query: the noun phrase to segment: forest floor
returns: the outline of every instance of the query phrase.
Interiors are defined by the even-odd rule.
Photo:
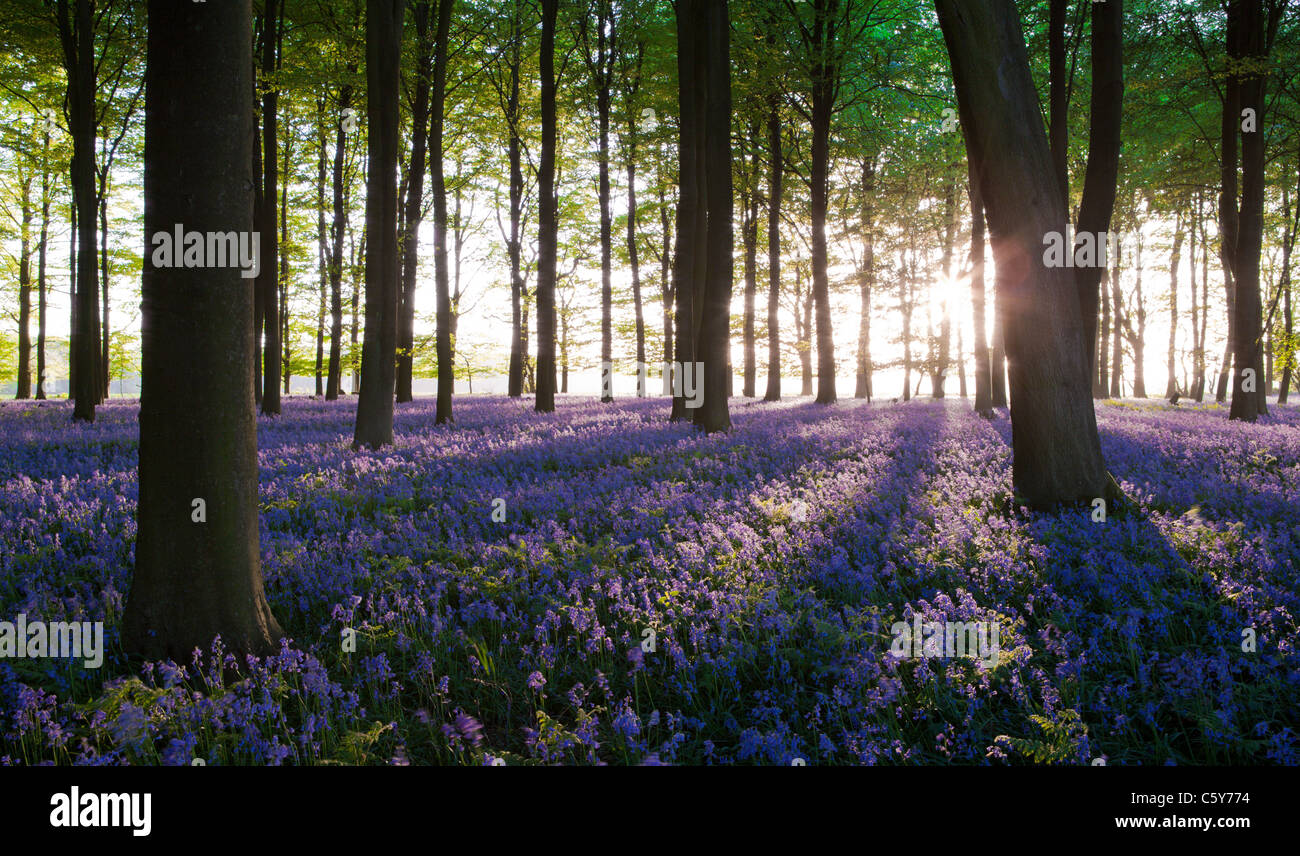
[[[1008,414],[987,423],[961,400],[890,403],[732,402],[733,432],[709,437],[666,421],[668,400],[561,399],[553,416],[534,415],[529,399],[458,398],[455,428],[435,428],[433,400],[398,406],[395,447],[372,453],[350,450],[355,402],[287,398],[282,418],[260,420],[261,546],[269,603],[291,639],[277,657],[237,663],[217,646],[186,663],[127,668],[116,632],[130,583],[135,532],[137,405],[108,403],[93,426],[73,426],[66,402],[0,405],[0,619],[105,621],[107,658],[97,671],[70,660],[0,659],[0,764],[466,763],[905,763],[1300,763],[1300,651],[1300,409],[1280,408],[1256,426],[1228,422],[1226,408],[1129,401],[1098,405],[1104,457],[1134,506],[1095,522],[1093,508],[1031,514],[1012,500]],[[930,622],[986,622],[997,648],[980,658],[898,644],[898,627],[931,627]]]

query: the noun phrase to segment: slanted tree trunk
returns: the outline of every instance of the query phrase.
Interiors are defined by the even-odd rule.
[[[367,66],[368,172],[367,177],[365,259],[365,330],[362,348],[361,385],[353,447],[377,449],[393,442],[393,415],[396,362],[398,282],[397,193],[401,35],[405,0],[367,0],[366,43]]]
[[[540,54],[539,58],[542,138],[538,176],[539,193],[537,309],[537,366],[535,410],[540,413],[549,413],[555,410],[556,369],[555,350],[556,328],[555,296],[558,238],[557,203],[555,193],[555,168],[557,141],[556,82],[554,65],[555,35],[558,0],[540,0],[542,13]]]
[[[1017,9],[1013,0],[935,0],[951,62],[961,121],[970,158],[976,165],[992,235],[995,262],[1005,277],[998,298],[1005,303],[1005,338],[1009,357],[1013,435],[1013,485],[1026,504],[1039,509],[1111,496],[1111,484],[1103,462],[1091,397],[1087,352],[1074,277],[1068,268],[1047,268],[1042,261],[1043,234],[1065,230],[1067,208],[1052,166]]]
[[[135,570],[123,618],[122,637],[126,651],[151,659],[187,661],[196,647],[207,651],[218,634],[225,649],[237,655],[274,653],[283,634],[266,601],[260,565],[258,513],[257,427],[251,384],[253,286],[236,267],[155,268],[147,252],[143,274],[138,526]],[[220,16],[197,4],[149,0],[144,177],[145,235],[171,230],[177,222],[199,231],[252,231],[251,0],[233,0]]]

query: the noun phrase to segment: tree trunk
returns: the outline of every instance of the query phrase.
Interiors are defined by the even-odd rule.
[[[762,167],[757,128],[753,126],[749,134],[749,141],[752,148],[752,158],[746,173],[746,185],[743,197],[742,230],[744,281],[742,395],[747,398],[755,397],[756,362],[755,304],[757,285],[757,257],[759,204],[758,183]]]
[[[708,0],[704,5],[707,39],[704,68],[707,94],[705,161],[707,188],[707,263],[699,331],[699,357],[704,369],[700,392],[703,400],[695,415],[695,423],[706,432],[729,431],[731,424],[728,408],[729,379],[732,375],[730,360],[730,308],[733,291],[733,174],[731,139],[732,102],[731,97],[730,22],[726,0]]]
[[[937,353],[932,380],[932,397],[940,399],[945,397],[946,375],[951,363],[951,311],[949,303],[950,295],[945,295],[942,303],[943,315],[940,324]],[[951,282],[953,248],[957,227],[956,188],[951,180],[946,183],[944,200],[945,210],[945,222],[944,241],[942,249],[942,263],[946,285]]]
[[[679,193],[676,228],[676,253],[674,265],[675,317],[675,367],[694,380],[696,387],[701,381],[694,369],[699,356],[697,335],[700,315],[697,309],[705,288],[704,273],[707,256],[705,250],[708,199],[703,159],[707,136],[704,120],[707,102],[703,84],[707,81],[703,56],[706,38],[702,12],[705,0],[681,0],[675,8],[678,47],[679,133]],[[684,394],[686,384],[673,378],[674,393],[670,421],[693,419],[693,410],[688,409]]]
[[[452,402],[455,379],[452,351],[451,305],[447,242],[448,219],[445,174],[443,162],[444,147],[443,132],[445,113],[448,47],[447,43],[454,0],[439,0],[433,71],[430,141],[430,168],[434,213],[434,244],[435,282],[437,294],[437,322],[436,343],[438,382],[436,424],[448,424],[453,421]]]
[[[1110,228],[1118,178],[1124,86],[1123,75],[1123,0],[1107,0],[1091,5],[1092,27],[1091,34],[1092,78],[1088,157],[1076,235],[1092,235],[1100,249],[1102,237]],[[1083,344],[1085,357],[1091,357],[1097,322],[1098,293],[1103,264],[1074,267],[1074,273],[1083,323]],[[1074,246],[1066,249],[1073,255]]]
[[[418,266],[419,227],[422,221],[425,170],[428,164],[427,151],[429,128],[429,102],[431,82],[432,48],[429,38],[430,0],[417,0],[414,9],[417,48],[415,93],[412,111],[412,147],[407,175],[406,193],[401,241],[402,261],[399,300],[397,377],[396,382],[396,401],[400,403],[413,401],[413,359],[415,303]]]
[[[1111,285],[1113,325],[1111,340],[1111,359],[1109,397],[1114,398],[1122,397],[1123,348],[1122,350],[1123,333],[1121,321],[1123,312],[1121,286],[1120,252],[1117,246],[1114,266],[1110,270],[1109,281]]]
[[[31,273],[30,269],[32,210],[31,193],[32,175],[20,176],[21,185],[20,190],[21,224],[20,229],[18,345],[18,358],[16,400],[30,399],[32,395],[31,372],[31,343],[30,332],[31,310]]]
[[[401,38],[405,0],[368,0],[366,25],[368,149],[366,211],[365,268],[366,291],[364,340],[362,348],[361,385],[353,447],[376,449],[392,443],[398,301],[397,190]]]
[[[281,411],[279,385],[282,357],[279,309],[277,208],[279,159],[278,146],[278,89],[274,80],[279,42],[278,29],[281,22],[276,0],[265,0],[262,64],[262,125],[264,182],[261,200],[262,210],[259,226],[261,231],[260,252],[261,267],[257,281],[257,289],[262,303],[264,343],[261,411],[263,415],[279,415]]]
[[[1177,335],[1179,315],[1178,310],[1178,282],[1182,245],[1184,238],[1184,220],[1180,211],[1175,218],[1174,240],[1170,257],[1170,297],[1169,301],[1170,317],[1170,328],[1167,359],[1167,382],[1165,398],[1172,401],[1178,396],[1178,386],[1176,374],[1177,363],[1176,358]]]
[[[1290,388],[1295,372],[1297,353],[1295,346],[1291,292],[1291,259],[1300,221],[1300,158],[1297,158],[1297,181],[1296,218],[1292,219],[1291,198],[1285,188],[1283,192],[1284,206],[1284,228],[1282,269],[1279,284],[1283,306],[1283,325],[1287,343],[1277,403],[1284,405],[1288,402]]]
[[[972,214],[971,255],[971,286],[975,342],[974,347],[975,381],[975,412],[986,419],[993,419],[992,387],[992,377],[989,351],[986,338],[985,261],[985,225],[983,201],[979,189],[980,181],[972,162],[968,165],[969,177],[969,192]]]
[[[1016,6],[1013,0],[935,0],[952,65],[960,115],[969,153],[977,168],[992,234],[995,262],[1006,278],[998,302],[1005,302],[1005,336],[1009,356],[1013,434],[1013,485],[1024,502],[1035,509],[1111,496],[1111,484],[1103,462],[1090,392],[1088,363],[1075,280],[1068,268],[1047,268],[1042,261],[1042,236],[1053,231],[1065,231],[1066,203],[1053,171]]]
[[[817,403],[829,404],[836,401],[836,370],[829,298],[828,260],[826,229],[828,202],[829,141],[831,120],[840,73],[838,60],[834,58],[838,0],[813,0],[814,15],[811,102],[811,205],[813,294],[816,308],[818,371]]]
[[[46,400],[45,380],[46,366],[45,356],[47,317],[47,294],[46,287],[47,257],[51,201],[50,196],[50,170],[49,166],[50,128],[48,122],[43,132],[41,198],[42,219],[38,249],[37,280],[37,323],[38,329],[36,351],[37,366],[35,399]]]
[[[556,382],[555,338],[556,330],[555,295],[558,240],[557,204],[554,187],[557,140],[556,83],[554,64],[555,34],[558,0],[540,0],[542,16],[540,58],[539,56],[542,136],[538,176],[539,194],[537,312],[537,366],[535,410],[540,413],[553,413]]]
[[[1262,344],[1262,305],[1260,289],[1260,274],[1265,186],[1265,144],[1258,123],[1253,131],[1241,130],[1242,199],[1237,223],[1233,267],[1236,288],[1235,317],[1232,341],[1234,366],[1230,419],[1252,422],[1267,411]],[[1239,57],[1249,64],[1240,74],[1239,99],[1231,119],[1234,137],[1243,110],[1252,110],[1257,122],[1261,121],[1265,112],[1264,75],[1256,69],[1267,65],[1268,57],[1264,31],[1265,23],[1261,0],[1231,0],[1228,20],[1238,15],[1238,49],[1234,54],[1230,41],[1229,57]],[[1236,199],[1229,196],[1229,206],[1235,207]]]
[[[877,154],[873,152],[862,163],[862,228],[865,245],[862,266],[859,272],[860,302],[860,319],[855,398],[870,400],[872,395],[871,330],[871,305],[874,280],[874,204],[876,161]]]
[[[780,94],[775,92],[768,97],[768,209],[767,213],[768,289],[767,321],[768,349],[767,383],[764,401],[779,401],[781,397],[781,378],[779,310],[779,299],[781,280],[780,216],[783,187],[782,125],[780,111]]]
[[[329,271],[331,299],[331,335],[326,400],[337,400],[341,392],[343,322],[342,294],[343,244],[347,228],[348,214],[344,186],[344,176],[348,127],[347,114],[352,105],[352,84],[345,84],[340,88],[338,121],[335,151],[332,167],[332,203],[333,215]]]
[[[1067,159],[1068,151],[1068,85],[1066,71],[1066,50],[1065,29],[1068,0],[1049,0],[1048,40],[1049,44],[1049,91],[1050,121],[1049,134],[1053,168],[1067,206],[1070,196]]]
[[[75,235],[77,244],[73,360],[74,421],[94,422],[96,405],[101,401],[100,341],[96,239],[95,146],[96,114],[95,105],[96,73],[94,43],[94,13],[92,0],[57,0],[56,13],[67,81],[67,108],[73,147],[71,182],[76,213]],[[70,16],[69,2],[75,4]]]
[[[323,98],[318,98],[317,105],[318,133],[317,190],[317,225],[318,263],[320,279],[316,336],[315,397],[324,397],[324,336],[329,274],[327,235],[325,221],[325,191],[327,160],[326,149],[327,144],[325,120],[325,106]]]
[[[627,144],[628,205],[627,210],[627,246],[631,276],[635,318],[636,352],[636,364],[638,375],[646,369],[645,331],[637,235],[636,158],[636,137],[635,118],[629,113],[629,134]],[[644,386],[638,385],[637,397],[644,397],[646,393]]]
[[[225,649],[236,654],[273,654],[283,633],[266,602],[259,557],[257,427],[250,376],[253,287],[238,268],[154,268],[146,254],[143,277],[138,529],[135,571],[123,619],[122,638],[127,651],[151,659],[187,661],[195,648],[208,650],[218,634]],[[252,192],[251,0],[237,0],[223,15],[213,16],[197,4],[151,0],[148,5],[148,46],[144,178],[145,234],[152,235],[183,223],[199,231],[251,231]],[[230,84],[212,88],[213,79]]]
[[[522,273],[521,240],[524,186],[520,131],[520,98],[521,48],[519,43],[523,36],[522,12],[519,1],[511,3],[511,43],[508,49],[510,66],[509,89],[505,99],[504,108],[509,137],[508,152],[510,175],[510,234],[507,248],[510,266],[512,305],[512,336],[508,378],[508,396],[522,397],[524,385],[524,364],[528,346],[526,326],[522,307],[525,285]]]

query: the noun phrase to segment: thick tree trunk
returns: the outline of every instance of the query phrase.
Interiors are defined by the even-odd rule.
[[[556,83],[554,64],[555,34],[558,0],[540,0],[542,16],[540,58],[539,56],[542,136],[538,175],[539,193],[537,309],[538,315],[535,411],[542,413],[553,413],[556,382],[555,338],[556,330],[555,295],[558,233],[557,208],[554,183],[557,140]]]
[[[368,167],[366,205],[365,274],[366,291],[364,340],[362,348],[361,385],[353,447],[377,449],[393,442],[393,420],[398,301],[397,188],[401,38],[405,0],[368,0],[366,25],[368,150]]]
[[[679,133],[679,193],[676,228],[676,253],[674,263],[675,319],[675,365],[698,386],[702,380],[694,370],[699,357],[697,336],[700,314],[698,308],[705,289],[704,272],[707,259],[705,248],[708,199],[703,158],[707,134],[704,123],[707,101],[701,82],[706,82],[704,55],[706,38],[702,9],[706,0],[681,0],[675,8],[678,47]],[[694,419],[694,410],[687,407],[686,384],[673,378],[674,393],[670,421]]]
[[[1234,365],[1230,419],[1252,422],[1267,411],[1262,343],[1262,310],[1260,274],[1265,186],[1265,142],[1259,124],[1265,112],[1264,93],[1264,75],[1256,69],[1267,64],[1268,56],[1265,39],[1262,0],[1231,0],[1229,15],[1230,22],[1237,8],[1239,47],[1234,55],[1230,44],[1230,57],[1237,56],[1248,63],[1248,68],[1240,73],[1239,100],[1234,106],[1232,121],[1234,136],[1244,110],[1251,109],[1256,120],[1256,130],[1242,130],[1241,155],[1242,199],[1237,223],[1233,267],[1236,288],[1235,315],[1232,341]],[[1235,196],[1230,198],[1229,206],[1236,207]]]
[[[1005,302],[1005,336],[1009,356],[1013,434],[1013,485],[1025,503],[1037,509],[1111,496],[1111,484],[1103,462],[1091,397],[1087,356],[1075,280],[1068,268],[1047,268],[1042,261],[1043,235],[1065,229],[1066,203],[1053,171],[1016,6],[1012,0],[935,0],[953,69],[954,83],[969,155],[977,167],[992,235],[995,263],[1005,277],[998,301]]]
[[[135,571],[123,619],[122,637],[125,650],[148,658],[187,661],[195,648],[207,650],[219,634],[225,649],[236,654],[273,654],[283,633],[266,603],[260,566],[258,512],[257,425],[248,367],[252,357],[252,285],[237,268],[154,268],[146,253],[143,278],[138,530]],[[148,47],[144,175],[145,235],[172,230],[176,223],[200,231],[251,231],[252,195],[251,0],[235,0],[223,15],[211,16],[201,5],[150,0],[148,7]]]
[[[726,0],[706,0],[704,4],[707,39],[704,68],[707,94],[705,158],[706,162],[707,210],[706,271],[699,332],[699,357],[704,369],[701,384],[702,405],[696,409],[695,423],[707,432],[726,431],[731,427],[728,405],[729,380],[732,376],[730,360],[730,308],[733,291],[733,183],[731,137],[732,102],[731,97],[730,24]]]

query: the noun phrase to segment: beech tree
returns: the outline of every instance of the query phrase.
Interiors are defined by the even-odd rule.
[[[1115,496],[1103,461],[1090,392],[1090,375],[1073,270],[1047,267],[1042,259],[1043,236],[1054,231],[1064,233],[1066,218],[1065,198],[1053,167],[1017,10],[1013,0],[935,0],[949,55],[967,153],[979,178],[999,273],[998,300],[1002,305],[1010,371],[1014,487],[1028,505],[1040,508]]]
[[[140,422],[138,528],[135,571],[123,620],[122,639],[127,651],[149,658],[187,661],[194,648],[207,649],[217,635],[231,652],[265,654],[275,651],[283,634],[266,601],[260,567],[256,415],[251,385],[253,285],[234,267],[154,267],[147,251],[143,274],[143,348]],[[238,0],[222,6],[150,0],[148,8],[144,176],[144,239],[180,224],[199,232],[252,232],[252,0]]]
[[[366,27],[368,150],[369,158],[366,205],[365,304],[365,328],[362,353],[361,385],[353,447],[377,448],[393,443],[393,418],[397,339],[398,275],[397,214],[398,122],[401,38],[405,0],[368,0]]]

